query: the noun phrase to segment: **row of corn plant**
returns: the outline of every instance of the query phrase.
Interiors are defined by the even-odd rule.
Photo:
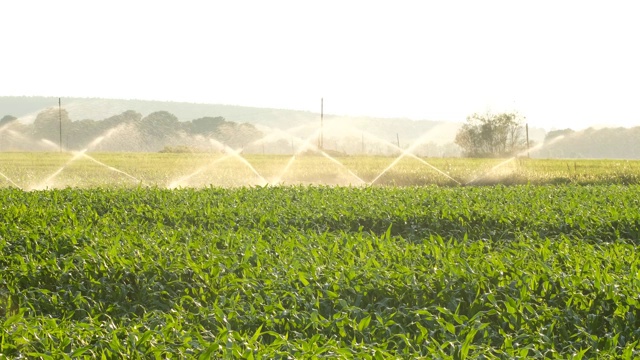
[[[32,192],[10,189],[0,190],[0,357],[65,358],[310,358],[314,357],[379,359],[394,358],[634,358],[640,355],[640,257],[636,248],[640,233],[639,186],[571,186],[376,188],[286,187],[162,190],[72,189]]]

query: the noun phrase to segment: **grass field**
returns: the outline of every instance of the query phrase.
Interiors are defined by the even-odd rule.
[[[235,156],[230,154],[172,154],[150,153],[44,153],[0,153],[0,187],[18,187],[26,190],[73,187],[136,187],[141,186],[162,187],[230,187],[262,185],[295,185],[299,184],[364,186],[369,185],[420,186],[433,184],[443,186],[509,184],[640,184],[640,161],[622,160],[544,160],[520,158],[508,159],[418,158],[407,156],[401,158],[387,157],[362,157],[354,156],[331,158],[317,155],[311,156],[258,155]]]
[[[10,185],[0,191],[0,358],[343,358],[347,359],[444,358],[609,358],[634,359],[640,355],[640,185],[634,183],[638,162],[514,160],[507,165],[522,173],[535,168],[539,178],[528,180],[529,185],[461,186],[311,186],[217,187],[164,189],[167,185],[211,160],[179,155],[91,154],[95,159],[157,186],[138,186],[140,181],[108,183],[98,181],[115,170],[95,175],[103,166],[90,170],[80,167],[96,162],[73,162],[49,184],[60,186],[74,178],[87,189],[71,188],[27,192]],[[25,189],[30,176],[36,184],[69,161],[65,154],[3,155],[2,172]],[[464,184],[500,161],[426,159]],[[393,158],[339,158],[358,176],[369,181],[380,174]],[[262,177],[276,176],[288,158],[247,157]],[[421,176],[409,162],[394,169],[407,180]],[[300,175],[316,170],[317,159],[306,157],[299,162]],[[475,183],[489,182],[488,176]]]

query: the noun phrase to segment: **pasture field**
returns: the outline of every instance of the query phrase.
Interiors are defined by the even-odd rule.
[[[640,355],[640,185],[585,185],[560,185],[380,187],[277,186],[170,190],[156,187],[69,189],[26,191],[14,188],[0,189],[0,358],[235,358],[256,359],[299,358],[389,359],[438,358],[575,358],[634,359]]]
[[[640,184],[640,160],[547,160],[522,158],[504,159],[420,158],[410,156],[394,157],[352,156],[334,157],[315,155],[251,155],[201,153],[191,154],[153,153],[43,153],[0,153],[0,187],[17,187],[25,190],[76,187],[86,188],[97,187],[140,187],[231,187],[263,185],[332,185],[357,186],[378,185],[411,186],[438,185],[442,186],[513,184]]]

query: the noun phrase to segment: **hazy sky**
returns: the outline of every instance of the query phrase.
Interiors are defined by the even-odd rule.
[[[334,114],[403,117],[418,119],[462,121],[473,112],[516,110],[527,118],[530,126],[580,129],[593,125],[640,126],[640,6],[633,1],[318,1],[43,1],[23,0],[1,2],[0,40],[0,95],[32,95],[164,100],[283,108],[319,111],[320,97],[324,97],[325,112]]]

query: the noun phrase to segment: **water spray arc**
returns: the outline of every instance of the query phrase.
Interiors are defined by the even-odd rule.
[[[86,154],[86,152],[94,148],[104,140],[112,135],[115,131],[115,129],[111,129],[103,135],[98,137],[89,143],[86,148],[80,151],[72,151],[73,156],[65,163],[49,176],[40,183],[34,186],[29,187],[30,190],[42,190],[47,188],[51,185],[51,181],[57,177],[61,172],[74,162],[81,158],[87,158],[103,166],[112,171],[118,172],[139,182],[140,180],[125,172],[103,163]],[[46,145],[54,148],[58,145],[47,139],[42,139],[41,142]],[[62,151],[61,143],[60,145],[60,150]]]
[[[62,153],[62,121],[61,102],[61,98],[59,98],[58,110],[59,120],[59,152]]]
[[[1,176],[8,182],[15,187],[19,189],[23,189],[18,185],[12,180],[7,176],[4,173],[0,172],[0,176]]]
[[[318,148],[321,149],[325,148],[324,147],[324,124],[323,105],[323,98],[321,98],[321,102],[320,121],[320,139]]]
[[[3,178],[12,185],[17,188],[21,189],[22,188],[18,185],[10,178],[6,175],[4,173],[0,172],[0,176]],[[0,127],[0,134],[4,132],[5,131],[11,132],[13,130],[8,130],[10,124],[5,124],[4,126]]]
[[[405,157],[410,157],[420,162],[434,170],[440,174],[451,180],[457,184],[457,185],[461,185],[461,183],[443,171],[434,166],[423,159],[414,154],[413,155],[413,151],[424,142],[424,139],[429,137],[431,133],[427,132],[427,133],[423,135],[408,148],[404,150],[397,145],[389,142],[388,145],[401,151],[400,155],[394,159],[394,161],[388,166],[371,181],[368,185],[374,185],[381,177],[395,166]]]
[[[72,163],[78,159],[82,157],[87,149],[76,153],[64,164],[53,173],[37,185],[29,187],[29,190],[44,190],[50,187],[52,180],[56,177],[67,167]]]
[[[110,170],[121,174],[124,175],[137,182],[144,185],[144,182],[140,179],[139,179],[132,175],[124,171],[118,169],[102,162],[87,154],[83,152],[81,155],[89,160],[90,160]]]
[[[230,157],[230,155],[226,155],[221,157],[214,160],[208,164],[200,167],[191,173],[173,181],[166,187],[169,189],[175,189],[180,187],[184,185],[187,181],[196,176],[200,174],[206,170],[212,167],[218,163],[223,161]]]
[[[316,152],[338,166],[345,171],[352,177],[356,180],[358,185],[366,184],[366,181],[365,181],[351,170],[339,161],[318,147],[313,145],[312,140],[318,136],[318,130],[305,139],[300,138],[296,137],[301,144],[294,153],[287,163],[280,174],[276,179],[276,183],[280,182],[284,177],[289,170],[292,165],[300,154],[307,150],[314,152]],[[281,129],[276,131],[282,131]]]
[[[403,157],[409,157],[418,161],[459,185],[462,183],[413,153],[415,149],[433,136],[430,132],[424,134],[407,149],[402,149],[396,144],[386,141],[366,132],[341,123],[338,130],[340,134],[348,133],[357,134],[361,141],[361,147],[364,148],[365,141],[365,137],[400,152],[400,156],[394,159],[394,161],[370,182],[366,181],[345,166],[339,161],[317,146],[313,146],[311,139],[319,137],[318,133],[327,129],[324,127],[311,134],[307,139],[298,138],[303,143],[298,148],[281,173],[276,179],[277,183],[281,180],[295,161],[298,155],[306,150],[311,150],[325,157],[345,170],[352,177],[357,180],[357,184],[362,184],[373,185],[387,172],[395,166]],[[290,136],[290,133],[275,128],[274,132],[279,132]],[[399,142],[399,135],[397,135],[395,140]]]
[[[264,186],[268,184],[268,181],[256,170],[254,166],[250,163],[241,155],[242,149],[235,150],[228,146],[213,139],[209,139],[210,142],[215,149],[222,151],[224,155],[212,161],[205,165],[198,168],[191,173],[173,181],[167,186],[170,189],[181,187],[189,180],[198,175],[211,168],[222,161],[232,158],[240,162],[244,165],[254,174],[258,177],[259,181],[258,185]]]
[[[13,145],[8,150],[14,153],[21,142],[30,142],[30,148],[50,153],[44,156],[54,161],[25,173],[15,172],[26,165],[14,161],[2,162],[0,180],[5,186],[33,189],[59,188],[65,186],[91,186],[104,183],[103,179],[114,185],[132,186],[134,180],[142,185],[174,188],[210,186],[227,187],[265,185],[311,185],[370,186],[397,183],[400,187],[434,182],[445,186],[470,185],[499,181],[507,176],[520,182],[534,167],[523,160],[514,165],[517,157],[533,155],[535,151],[560,139],[559,137],[541,144],[532,143],[510,159],[495,159],[462,168],[451,162],[437,159],[443,152],[437,151],[444,141],[450,140],[451,126],[431,126],[427,130],[408,137],[400,143],[399,132],[367,122],[369,131],[365,130],[360,120],[351,122],[341,117],[324,118],[322,97],[320,107],[320,127],[316,121],[297,122],[296,126],[286,129],[271,128],[264,125],[256,125],[258,131],[245,138],[230,138],[228,145],[199,133],[182,132],[162,140],[168,144],[163,151],[177,154],[141,156],[126,154],[119,158],[101,154],[97,156],[93,152],[110,152],[122,143],[140,142],[146,151],[155,151],[161,142],[145,141],[144,134],[132,123],[121,124],[94,138],[80,151],[71,150],[63,141],[68,133],[62,134],[62,116],[60,97],[58,111],[59,127],[54,127],[54,136],[36,142],[18,126],[12,128],[5,124],[0,127],[0,133],[6,136]],[[138,157],[138,162],[148,161],[137,170],[121,160]],[[55,109],[48,119],[55,121]],[[62,151],[61,156],[50,154]],[[103,140],[115,134],[108,142]],[[61,132],[55,137],[56,128]],[[161,172],[159,167],[169,172]]]
[[[525,155],[528,157],[530,156],[530,152],[534,152],[539,150],[546,146],[548,146],[564,138],[564,135],[561,135],[545,143],[541,143],[531,148],[527,147],[525,150],[518,153],[512,157],[505,160],[494,166],[490,169],[484,173],[475,177],[471,180],[465,183],[464,185],[472,185],[477,182],[486,178],[494,172],[500,168],[508,164],[516,159]]]
[[[265,185],[268,183],[261,174],[258,173],[254,166],[250,163],[243,157],[239,154],[242,152],[242,149],[236,150],[233,149],[227,146],[226,145],[225,150],[229,152],[231,156],[236,158],[250,169],[261,181],[260,185]]]

